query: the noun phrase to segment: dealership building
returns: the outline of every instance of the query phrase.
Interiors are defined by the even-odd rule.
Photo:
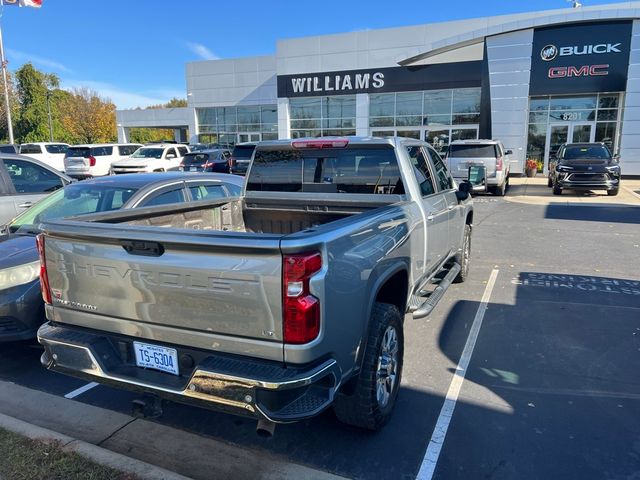
[[[501,16],[277,41],[274,55],[186,63],[187,108],[117,111],[118,141],[127,141],[132,127],[174,128],[177,140],[206,143],[234,144],[240,142],[326,135],[401,136],[424,139],[442,152],[453,139],[499,138],[511,151],[512,173],[522,173],[526,159],[536,159],[545,169],[550,156],[561,143],[603,141],[620,156],[623,174],[640,176],[640,1]]]

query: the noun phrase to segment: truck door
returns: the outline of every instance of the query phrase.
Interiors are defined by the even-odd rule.
[[[422,146],[409,146],[408,151],[412,163],[414,176],[419,187],[422,198],[422,205],[426,216],[425,228],[426,237],[425,253],[425,274],[430,275],[443,261],[448,249],[448,206],[445,196],[437,190],[432,169]]]
[[[435,179],[442,196],[444,197],[447,203],[448,217],[448,228],[449,238],[447,255],[454,253],[452,250],[456,249],[462,245],[462,238],[465,222],[462,217],[464,214],[464,208],[457,199],[455,186],[451,175],[444,162],[434,149],[427,148],[427,152],[431,160],[433,168]]]

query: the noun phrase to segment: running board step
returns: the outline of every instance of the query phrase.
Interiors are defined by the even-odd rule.
[[[429,315],[443,296],[462,268],[458,263],[454,263],[450,268],[446,275],[429,295],[424,297],[413,295],[410,300],[410,306],[409,310],[413,313],[413,319],[420,319]]]

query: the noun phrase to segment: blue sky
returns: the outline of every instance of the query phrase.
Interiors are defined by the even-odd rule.
[[[42,9],[5,7],[0,21],[10,70],[14,70],[29,60],[39,69],[58,74],[64,87],[87,86],[112,99],[119,108],[143,107],[164,102],[174,96],[186,98],[184,67],[186,62],[207,59],[273,54],[278,39],[418,24],[530,11],[571,7],[565,0],[459,0],[455,2],[429,1],[351,1],[323,0],[319,1],[251,0],[222,1],[213,0],[43,0]],[[586,6],[614,2],[609,1],[583,0]]]

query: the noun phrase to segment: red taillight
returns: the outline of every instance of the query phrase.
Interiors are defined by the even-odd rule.
[[[45,238],[43,234],[38,234],[36,237],[37,250],[38,250],[40,262],[40,282],[42,297],[45,303],[52,304],[51,292],[50,291],[49,282],[46,264],[45,249]]]
[[[88,157],[89,161],[89,166],[93,167],[94,166],[96,165],[96,158],[94,156],[90,156]]]
[[[496,170],[501,171],[503,168],[503,158],[501,157],[497,157],[496,162]]]
[[[308,343],[318,336],[320,329],[320,306],[319,299],[310,294],[309,282],[311,277],[322,268],[322,259],[320,253],[304,253],[306,254],[287,255],[283,256],[283,338],[285,343],[298,344]]]
[[[205,170],[206,169],[213,166],[213,163],[206,162],[208,163],[201,164],[201,168],[202,166]]]
[[[295,148],[313,148],[317,149],[328,148],[344,148],[349,144],[349,140],[345,138],[338,138],[334,139],[322,139],[302,140],[298,140],[292,141],[292,146]]]

